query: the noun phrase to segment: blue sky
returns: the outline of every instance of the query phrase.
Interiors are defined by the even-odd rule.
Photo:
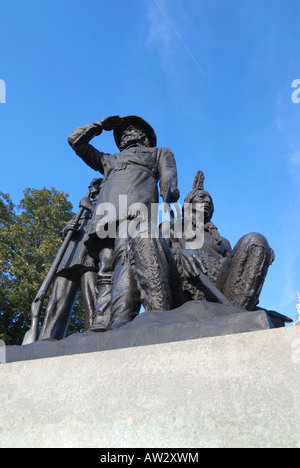
[[[212,194],[215,206],[214,222],[222,235],[230,240],[232,246],[246,233],[254,231],[265,234],[277,257],[270,269],[261,295],[261,306],[278,311],[296,320],[297,291],[300,287],[299,271],[300,259],[299,237],[300,223],[300,105],[292,102],[292,82],[300,77],[300,0],[110,0],[63,0],[0,0],[0,78],[6,82],[6,104],[0,103],[1,191],[10,194],[13,201],[18,204],[25,188],[54,187],[69,193],[75,210],[95,174],[77,157],[67,143],[67,136],[78,126],[112,115],[141,115],[156,129],[159,146],[168,146],[174,151],[178,168],[181,202],[190,190],[196,170],[202,169],[206,176],[205,187]],[[96,147],[108,152],[116,152],[112,133],[105,133],[93,142]]]

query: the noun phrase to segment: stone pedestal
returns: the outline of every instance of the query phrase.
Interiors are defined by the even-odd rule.
[[[83,354],[91,352],[117,349],[202,338],[269,329],[275,328],[271,318],[264,310],[260,310],[249,312],[240,306],[230,306],[202,301],[191,301],[176,309],[165,311],[149,311],[139,315],[132,321],[120,328],[107,331],[103,333],[90,331],[74,334],[62,340],[41,340],[29,345],[21,346],[9,346],[6,350],[6,362],[10,362],[76,354]]]
[[[13,362],[0,365],[1,383],[0,447],[52,447],[143,448],[264,447],[300,447],[300,407],[299,400],[300,378],[300,327],[289,327],[149,345]]]

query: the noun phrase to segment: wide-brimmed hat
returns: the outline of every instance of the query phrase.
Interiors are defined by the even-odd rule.
[[[157,138],[155,133],[152,127],[143,119],[141,117],[132,115],[133,116],[126,116],[121,119],[121,124],[117,126],[114,130],[114,138],[117,146],[120,147],[121,138],[124,131],[130,126],[136,126],[143,129],[148,137],[150,146],[155,148],[157,145]]]

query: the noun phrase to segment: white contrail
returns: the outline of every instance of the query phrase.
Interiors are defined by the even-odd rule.
[[[156,0],[152,0],[153,2],[160,11],[168,23],[171,27],[178,38],[182,43],[187,52],[201,73],[205,79],[209,79],[208,78],[206,74],[195,57],[190,49],[170,19],[162,8],[157,2]]]

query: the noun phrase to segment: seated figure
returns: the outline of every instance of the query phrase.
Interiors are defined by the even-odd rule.
[[[154,237],[150,235],[150,226],[146,227],[149,231],[148,235],[143,235],[143,228],[140,235],[131,240],[131,263],[140,293],[141,301],[146,310],[169,310],[192,300],[206,300],[212,302],[217,302],[216,296],[202,283],[200,273],[206,274],[210,281],[223,295],[231,304],[241,306],[250,311],[255,310],[259,300],[259,296],[269,267],[274,260],[275,256],[265,237],[257,233],[250,233],[241,238],[232,250],[228,240],[220,235],[215,225],[211,221],[214,210],[213,202],[209,193],[203,189],[204,176],[202,171],[198,171],[194,180],[193,189],[185,199],[182,219],[180,225],[182,229],[182,236],[178,236],[178,232],[175,228],[176,220],[161,223],[159,234]],[[199,248],[195,248],[194,238],[198,229],[202,230],[203,242]],[[202,226],[195,225],[196,214],[199,209],[204,211]]]
[[[250,311],[254,310],[259,301],[259,296],[267,274],[268,269],[274,260],[275,255],[264,236],[258,233],[249,233],[242,237],[233,249],[232,249],[229,241],[220,235],[217,228],[211,221],[214,211],[214,207],[211,195],[204,190],[204,175],[202,171],[198,171],[194,180],[192,191],[186,197],[184,203],[184,214],[182,223],[183,229],[182,239],[172,236],[172,228],[169,244],[172,249],[182,280],[183,292],[185,300],[205,299],[209,301],[215,301],[210,292],[203,285],[197,273],[197,264],[199,267],[199,256],[210,280],[232,305],[239,305]],[[194,242],[189,237],[184,227],[187,223],[193,226],[192,233],[194,237],[198,229],[204,229],[202,247],[189,250],[189,244]],[[200,207],[203,211],[203,226],[195,226],[196,214]],[[162,225],[163,236],[167,225]],[[190,210],[185,209],[189,204]]]

